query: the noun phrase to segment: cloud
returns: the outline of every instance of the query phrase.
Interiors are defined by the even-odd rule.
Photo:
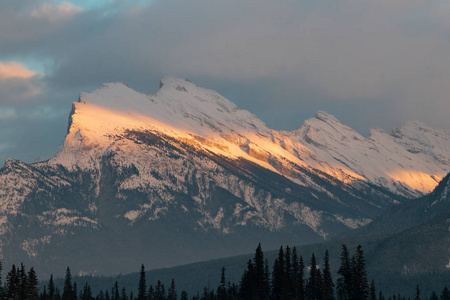
[[[20,64],[16,62],[0,62],[0,79],[4,80],[5,79],[15,78],[26,79],[30,78],[36,75],[36,74],[37,73],[27,69],[27,68]]]
[[[16,62],[12,61],[13,62],[0,62],[0,103],[8,103],[26,101],[32,100],[41,93],[43,84],[43,75],[28,69],[24,66]],[[1,109],[0,111],[0,117],[1,115]]]
[[[45,4],[31,11],[30,16],[39,19],[44,19],[53,22],[69,19],[73,17],[77,14],[83,11],[83,9],[69,2],[64,2],[59,5]]]

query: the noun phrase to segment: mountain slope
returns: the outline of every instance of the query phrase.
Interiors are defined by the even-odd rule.
[[[44,274],[50,272],[53,264],[70,265],[74,271],[82,273],[111,273],[132,271],[143,262],[154,268],[250,252],[259,241],[270,249],[286,243],[301,244],[316,242],[368,223],[388,207],[429,190],[449,168],[449,134],[417,123],[409,123],[391,135],[376,130],[366,139],[325,112],[320,112],[295,132],[277,132],[266,127],[264,123],[248,112],[240,110],[232,103],[215,92],[203,89],[185,80],[168,78],[162,81],[161,88],[155,95],[139,94],[123,84],[109,84],[90,93],[82,93],[78,102],[74,103],[69,119],[68,132],[60,153],[48,161],[28,165],[9,159],[0,171],[0,211],[1,256],[7,262],[23,261],[33,265]]]

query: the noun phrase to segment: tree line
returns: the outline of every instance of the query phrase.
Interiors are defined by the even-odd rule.
[[[46,285],[40,290],[38,286],[38,278],[33,268],[27,271],[22,263],[19,267],[13,266],[6,276],[5,283],[2,285],[2,266],[0,261],[0,300],[179,300],[330,300],[407,300],[399,294],[385,297],[381,291],[377,291],[373,280],[369,283],[363,249],[359,245],[351,257],[346,245],[342,245],[342,251],[340,257],[340,266],[337,273],[337,279],[335,283],[331,274],[328,249],[324,254],[322,265],[318,265],[314,252],[306,264],[302,256],[298,254],[296,248],[280,247],[277,257],[270,268],[268,260],[264,258],[262,247],[258,245],[253,258],[248,261],[239,283],[230,282],[226,280],[226,269],[222,268],[219,286],[214,289],[204,288],[202,292],[198,292],[190,297],[187,292],[183,291],[178,295],[174,278],[167,289],[158,279],[156,286],[147,286],[145,268],[143,264],[141,268],[136,296],[124,287],[120,288],[117,280],[110,290],[101,290],[95,297],[88,282],[83,287],[78,288],[76,283],[72,283],[72,275],[69,267],[67,267],[62,292],[55,285],[52,274]],[[417,286],[414,298],[409,300],[450,300],[450,291],[445,286],[439,295],[434,291],[429,298],[422,298],[419,286]]]

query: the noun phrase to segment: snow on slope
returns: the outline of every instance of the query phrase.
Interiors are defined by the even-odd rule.
[[[381,130],[373,130],[367,139],[326,112],[318,112],[315,117],[307,120],[299,130],[288,132],[271,130],[260,120],[248,111],[240,110],[231,102],[214,91],[201,88],[186,80],[174,78],[166,78],[161,81],[161,88],[154,96],[138,93],[122,83],[110,83],[90,93],[82,93],[79,102],[74,103],[69,129],[62,151],[50,162],[68,167],[93,168],[98,162],[98,158],[115,146],[118,137],[128,129],[157,131],[220,155],[232,158],[245,158],[286,176],[297,183],[308,184],[304,177],[301,183],[298,167],[330,175],[346,183],[362,180],[371,182],[387,188],[396,193],[411,197],[431,191],[450,169],[450,133],[434,129],[417,122],[409,122],[389,135]]]

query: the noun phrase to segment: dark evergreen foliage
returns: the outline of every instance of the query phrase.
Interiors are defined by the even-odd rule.
[[[75,300],[73,288],[72,283],[72,279],[70,269],[71,268],[67,267],[63,290],[62,299],[63,300]]]
[[[230,282],[226,283],[225,267],[221,270],[219,286],[215,289],[204,288],[203,293],[189,298],[186,291],[181,292],[180,300],[327,300],[335,300],[334,286],[331,273],[329,252],[325,251],[321,269],[313,252],[311,256],[311,264],[308,270],[308,280],[304,280],[305,266],[302,256],[299,256],[295,247],[291,250],[290,246],[281,247],[274,262],[272,276],[269,271],[269,262],[265,260],[261,245],[257,246],[253,260],[249,260],[241,279],[240,285]],[[43,287],[41,295],[38,289],[38,276],[32,267],[27,273],[25,267],[22,263],[18,269],[14,264],[7,274],[4,286],[0,286],[0,300],[125,300],[135,300],[132,291],[128,295],[126,287],[119,288],[119,282],[115,281],[114,285],[109,289],[99,292],[95,298],[92,294],[91,286],[86,281],[78,295],[76,282],[72,284],[71,270],[67,266],[62,297],[51,275],[47,286]],[[342,245],[341,264],[338,273],[339,277],[337,282],[336,291],[338,300],[386,300],[382,292],[377,293],[373,279],[369,287],[366,273],[364,253],[359,245],[351,259],[346,245]],[[174,278],[166,294],[165,285],[159,279],[155,287],[151,286],[146,290],[145,268],[142,264],[138,285],[139,295],[144,300],[178,300]],[[450,300],[450,291],[445,286],[439,296],[436,292],[431,293],[429,300]],[[408,300],[400,294],[395,294],[386,298],[392,300]],[[421,290],[417,284],[415,300],[421,300]],[[0,281],[2,271],[0,262]]]
[[[145,270],[145,266],[142,264],[141,266],[139,283],[138,288],[138,295],[137,300],[146,300],[146,289],[147,289],[146,285]]]
[[[350,300],[350,296],[352,292],[352,288],[351,284],[352,280],[351,268],[348,250],[346,244],[342,245],[341,260],[341,264],[338,273],[340,276],[337,281],[336,291],[338,300]]]
[[[328,250],[326,250],[324,259],[323,268],[323,300],[334,300],[334,284],[332,278],[329,261],[329,254]]]

